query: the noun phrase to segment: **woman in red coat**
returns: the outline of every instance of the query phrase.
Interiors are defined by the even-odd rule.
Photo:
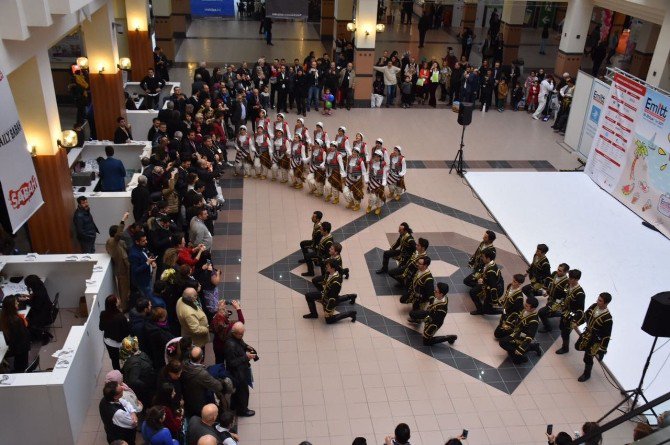
[[[223,363],[224,359],[224,353],[225,341],[231,329],[233,324],[228,317],[231,315],[226,306],[226,301],[221,300],[218,306],[218,310],[211,322],[210,327],[214,333],[213,348],[215,355],[215,363]],[[242,313],[241,306],[237,300],[232,300],[230,303],[236,311],[238,321],[244,323],[244,317]]]

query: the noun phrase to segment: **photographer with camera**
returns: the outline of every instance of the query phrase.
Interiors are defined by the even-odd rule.
[[[250,417],[255,415],[255,411],[248,409],[249,395],[249,385],[252,381],[250,360],[257,361],[259,358],[254,348],[246,344],[243,339],[245,328],[243,323],[238,321],[233,326],[231,330],[231,334],[226,341],[224,355],[226,368],[232,376],[233,383],[235,387],[235,391],[231,398],[231,405],[239,417]]]

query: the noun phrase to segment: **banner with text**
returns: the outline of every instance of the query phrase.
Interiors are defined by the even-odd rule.
[[[578,152],[588,158],[603,110],[605,102],[609,89],[609,85],[601,80],[596,78],[592,83],[589,99],[586,110],[587,115],[584,117],[581,136],[578,147]]]
[[[8,81],[7,77],[0,70],[0,101],[3,105],[0,115],[0,186],[2,190],[3,198],[12,232],[15,233],[43,203],[42,197],[33,163],[27,148],[27,143]]]
[[[670,238],[670,145],[670,123],[667,118],[670,107],[670,97],[646,86],[642,81],[638,81],[616,73],[608,94],[585,171],[599,185],[644,219],[660,230],[665,236]]]
[[[266,14],[268,17],[282,19],[291,19],[306,20],[308,16],[308,0],[266,0]]]
[[[199,17],[235,17],[234,0],[190,0],[191,15]]]

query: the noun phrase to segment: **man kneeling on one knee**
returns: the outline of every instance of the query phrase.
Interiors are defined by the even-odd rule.
[[[424,327],[422,335],[423,339],[423,344],[427,346],[445,342],[454,343],[457,338],[457,335],[434,336],[443,323],[448,311],[448,299],[447,294],[449,290],[448,284],[441,282],[436,285],[434,293],[436,300],[424,310],[419,309],[410,311],[408,322],[417,324],[424,321]]]
[[[508,354],[513,363],[518,364],[527,362],[528,358],[525,355],[528,350],[534,350],[540,357],[541,351],[539,344],[533,341],[537,332],[539,324],[537,309],[539,303],[536,297],[528,296],[524,304],[524,310],[515,317],[511,316],[505,321],[512,327],[510,335],[500,340],[500,345]]]
[[[349,300],[350,304],[354,304],[356,298],[356,294],[339,295],[342,283],[342,278],[337,269],[333,259],[329,259],[325,261],[324,265],[327,276],[322,284],[323,288],[321,292],[307,292],[305,296],[310,312],[302,317],[305,318],[318,318],[316,306],[316,302],[320,301],[323,306],[326,323],[331,324],[345,318],[351,318],[352,323],[356,321],[356,311],[348,311],[335,314],[335,309],[339,303]]]

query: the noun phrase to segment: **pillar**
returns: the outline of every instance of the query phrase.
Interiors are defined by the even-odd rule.
[[[321,40],[325,42],[332,41],[334,35],[335,5],[335,0],[321,0],[321,10],[320,33]]]
[[[140,81],[146,74],[148,69],[154,67],[153,56],[153,50],[149,33],[148,24],[148,4],[147,0],[125,0],[128,46],[132,69],[130,75],[131,80],[136,81]]]
[[[43,206],[28,220],[28,225],[32,250],[38,253],[74,253],[74,246],[72,238],[72,217],[75,210],[70,172],[65,150],[58,148],[56,141],[61,138],[61,128],[49,58],[46,50],[38,53],[10,74],[8,78],[19,116],[26,135],[28,145],[35,147],[36,155],[33,159],[44,202]]]
[[[660,26],[649,22],[643,22],[637,31],[635,46],[631,59],[630,73],[642,79],[646,78],[650,66],[656,44],[661,30]]]
[[[502,23],[501,29],[503,34],[504,49],[503,52],[503,64],[506,65],[517,59],[518,55],[521,37],[521,32],[523,25],[525,16],[526,2],[524,1],[505,0],[503,6],[501,19]]]
[[[82,22],[82,30],[86,52],[89,62],[89,81],[97,136],[98,140],[112,140],[119,116],[125,116],[125,105],[122,72],[117,68],[119,58],[116,42],[116,36],[112,26],[114,16],[111,1],[91,15],[91,20]]]
[[[334,5],[334,31],[333,40],[339,39],[343,38],[347,40],[351,40],[353,36],[352,32],[348,31],[346,27],[348,23],[353,21],[353,0],[335,0]]]
[[[171,0],[152,0],[154,15],[155,33],[156,45],[162,48],[164,53],[169,60],[174,60],[177,50],[174,37],[173,22],[171,18],[172,12],[172,7]]]
[[[474,30],[476,23],[477,10],[478,4],[478,0],[465,0],[463,6],[463,13],[461,23],[461,27],[468,27]]]
[[[670,90],[670,9],[666,9],[665,15],[662,23],[648,71],[646,80],[650,85],[658,87],[667,91]]]
[[[354,99],[359,104],[367,103],[368,107],[372,91],[372,85],[374,76],[375,50],[377,15],[377,2],[372,0],[354,0],[357,2],[356,7],[356,28],[354,40],[354,64],[356,72],[356,81],[354,93]]]
[[[171,13],[170,18],[172,25],[174,37],[181,38],[185,38],[188,27],[191,21],[191,15],[190,0],[170,0],[171,4]]]
[[[587,37],[593,10],[593,0],[570,0],[568,4],[557,56],[554,69],[556,73],[561,73],[568,72],[574,77],[579,69],[584,51],[585,43]]]

